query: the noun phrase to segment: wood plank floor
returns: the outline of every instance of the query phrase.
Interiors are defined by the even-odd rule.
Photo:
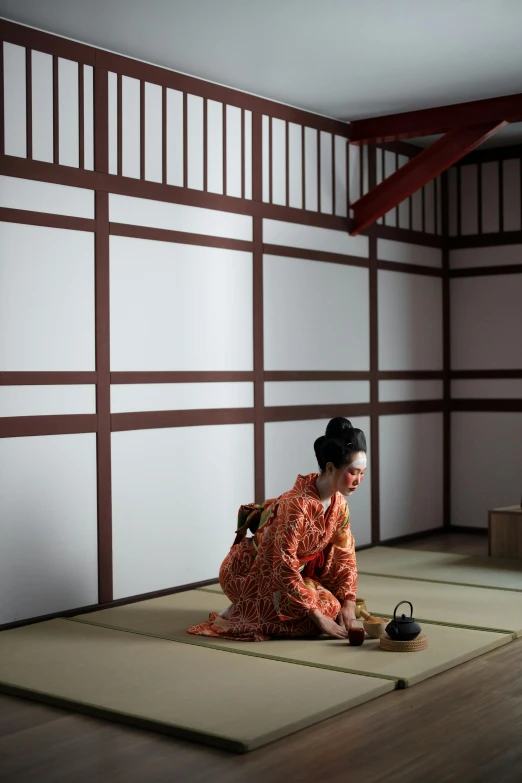
[[[0,695],[0,781],[6,783],[238,783],[424,783],[455,781],[462,783],[520,783],[522,779],[522,639],[405,691],[397,691],[242,757],[231,754]],[[422,540],[408,546],[476,554],[480,546],[487,548],[487,541],[477,536],[454,534]]]

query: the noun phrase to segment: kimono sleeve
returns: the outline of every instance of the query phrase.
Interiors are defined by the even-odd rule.
[[[346,512],[341,517],[341,522],[325,552],[326,556],[326,561],[321,573],[321,582],[341,602],[346,600],[355,601],[357,586],[357,570],[354,538],[351,531],[349,513],[346,506]]]

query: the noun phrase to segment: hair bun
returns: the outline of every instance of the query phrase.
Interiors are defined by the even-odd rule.
[[[343,417],[334,417],[328,424],[326,428],[325,435],[326,439],[338,439],[342,441],[345,441],[352,438],[354,432],[354,428],[350,421]]]
[[[327,437],[323,435],[318,438],[314,443],[314,450],[316,458],[319,464],[323,463],[322,462],[322,449],[324,445],[327,441]]]

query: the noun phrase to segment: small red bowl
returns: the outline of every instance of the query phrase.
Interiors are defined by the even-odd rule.
[[[348,639],[350,644],[354,646],[359,646],[363,644],[365,637],[365,632],[363,628],[356,627],[358,628],[350,628],[348,634]]]

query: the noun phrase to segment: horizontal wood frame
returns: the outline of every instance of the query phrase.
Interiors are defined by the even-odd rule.
[[[456,241],[470,241],[469,237],[448,239],[443,220],[443,236],[384,225],[373,225],[362,233],[370,239],[368,258],[263,243],[262,218],[349,232],[351,219],[308,210],[265,203],[262,199],[262,149],[261,126],[263,115],[348,137],[348,125],[342,123],[83,45],[8,22],[0,21],[0,35],[6,41],[94,67],[94,171],[4,155],[3,100],[1,104],[0,174],[92,190],[96,199],[96,216],[93,220],[16,209],[0,208],[0,221],[95,233],[96,279],[96,370],[91,372],[0,372],[0,386],[82,384],[97,386],[97,414],[0,418],[0,438],[67,433],[95,433],[97,438],[99,535],[99,604],[114,605],[131,601],[112,602],[110,447],[111,432],[146,428],[249,423],[254,424],[256,497],[264,498],[264,423],[328,417],[340,414],[371,417],[373,470],[372,483],[372,543],[380,541],[378,416],[443,411],[448,422],[450,410],[477,410],[478,400],[450,400],[449,379],[467,377],[522,377],[522,369],[477,374],[450,372],[449,353],[445,351],[443,368],[436,371],[378,371],[377,291],[378,269],[441,277],[446,285],[452,274],[447,267],[447,253]],[[252,252],[254,269],[254,369],[242,372],[110,372],[108,245],[110,235],[131,237]],[[108,173],[108,70],[162,86],[164,98],[167,86],[202,97],[205,101],[216,100],[252,112],[252,199],[238,198],[166,184],[165,172],[160,183]],[[263,357],[262,259],[263,253],[368,268],[370,280],[370,367],[368,371],[264,371]],[[255,229],[252,242],[110,222],[108,211],[109,193],[252,216]],[[110,413],[110,384],[199,383],[209,382],[251,382],[254,386],[253,408]],[[268,407],[264,405],[264,383],[276,381],[315,381],[370,381],[370,403],[341,405],[312,405]],[[379,380],[420,380],[439,379],[444,381],[444,396],[441,400],[381,403],[378,398]],[[387,239],[442,249],[443,263],[441,269],[377,260],[377,239]],[[377,147],[369,146],[369,181],[375,183]],[[414,156],[415,147],[396,141],[394,152]],[[445,344],[449,336],[448,298],[443,299]],[[449,468],[445,465],[444,491],[446,512],[449,507]],[[444,454],[448,455],[450,431],[444,426]],[[498,409],[505,410],[505,400],[500,400]],[[0,57],[0,85],[4,80]],[[448,208],[443,192],[443,211]],[[451,523],[447,512],[444,524]]]

